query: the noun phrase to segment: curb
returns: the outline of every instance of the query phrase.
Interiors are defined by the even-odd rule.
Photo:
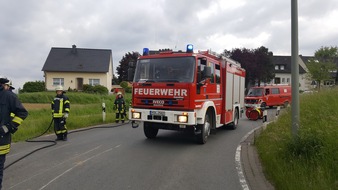
[[[240,144],[237,146],[235,159],[236,163],[236,167],[238,174],[240,183],[243,190],[274,190],[274,187],[272,185],[265,177],[261,163],[255,146],[254,145],[255,136],[260,134],[261,131],[265,129],[267,124],[264,123],[264,125],[252,130],[246,135],[242,138]]]

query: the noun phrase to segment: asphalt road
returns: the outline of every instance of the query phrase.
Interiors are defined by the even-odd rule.
[[[182,190],[193,189],[214,190],[223,189],[238,190],[242,189],[236,168],[235,157],[236,148],[243,137],[250,131],[262,124],[262,120],[250,121],[243,115],[236,130],[218,129],[216,134],[210,136],[207,143],[203,145],[196,144],[192,138],[181,132],[160,130],[156,139],[150,140],[144,136],[142,127],[134,129],[128,124],[116,127],[93,129],[69,134],[69,138],[66,142],[58,141],[57,145],[41,150],[23,159],[6,169],[4,173],[3,189],[15,189],[19,190],[28,189],[36,190],[41,189],[48,189],[52,190],[65,189],[69,190],[73,189],[90,190],[96,189],[107,190],[117,189],[158,190]],[[12,144],[12,148],[5,165],[9,164],[30,152],[49,143],[32,143],[24,142]],[[44,139],[55,140],[55,135],[50,135],[39,138]]]

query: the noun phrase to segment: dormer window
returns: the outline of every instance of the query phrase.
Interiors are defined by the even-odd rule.
[[[279,66],[277,65],[275,65],[275,70],[279,70]]]
[[[285,66],[284,65],[280,65],[280,70],[285,70]]]

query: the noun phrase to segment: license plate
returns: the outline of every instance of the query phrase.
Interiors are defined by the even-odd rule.
[[[161,111],[150,111],[150,115],[164,116],[165,114],[165,112]]]

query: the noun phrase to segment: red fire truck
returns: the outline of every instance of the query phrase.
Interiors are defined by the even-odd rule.
[[[129,111],[129,118],[132,122],[132,127],[136,128],[143,122],[144,133],[147,138],[154,138],[157,136],[159,129],[186,131],[194,135],[199,143],[203,144],[207,141],[210,131],[223,126],[227,126],[233,129],[237,127],[239,119],[243,113],[244,105],[244,101],[245,71],[238,62],[225,57],[218,56],[208,51],[200,51],[195,53],[191,44],[188,44],[186,52],[181,51],[175,52],[169,50],[154,52],[144,47],[143,55],[139,57],[136,64],[130,63],[131,68],[128,71],[129,79],[133,78],[132,105]]]

